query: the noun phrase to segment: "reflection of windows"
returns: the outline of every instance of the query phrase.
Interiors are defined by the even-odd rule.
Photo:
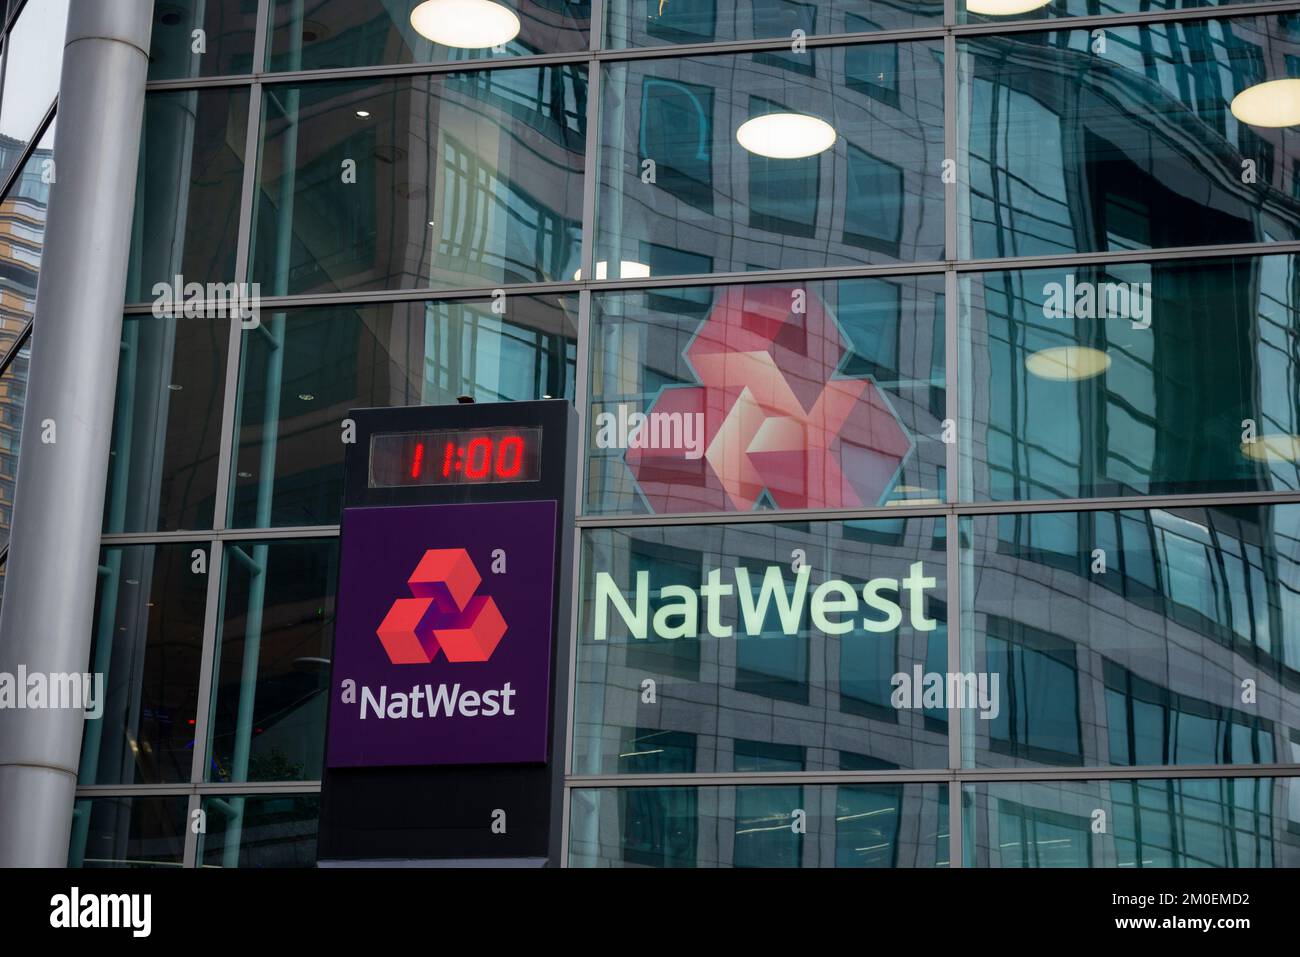
[[[895,107],[899,107],[899,44],[874,43],[849,47],[845,51],[845,83],[848,88],[867,95]],[[870,29],[853,22],[868,23],[860,18],[850,15],[845,19],[849,30]]]
[[[850,634],[839,642],[840,656],[840,706],[842,711],[855,714],[863,714],[878,720],[897,723],[899,713],[891,705],[892,677],[899,670],[897,630],[886,634]],[[898,595],[884,593],[888,597],[898,601]]]
[[[753,36],[757,38],[768,37],[794,36],[797,29],[807,36],[816,34],[817,5],[813,3],[800,3],[793,0],[755,0],[752,11],[753,23]],[[754,54],[754,62],[768,64],[809,76],[815,75],[815,50],[807,49],[800,53],[761,52]]]
[[[873,279],[857,279],[841,282],[837,316],[853,350],[840,370],[845,377],[873,376],[878,380],[892,381],[899,378],[899,347],[902,321],[901,286],[895,282]]]
[[[1075,645],[1067,640],[997,616],[990,616],[987,625],[987,672],[999,674],[1001,705],[997,717],[989,720],[990,746],[992,750],[1034,760],[1055,763],[1079,763],[1082,758],[1082,749]]]
[[[808,702],[809,633],[806,619],[809,601],[804,601],[795,635],[787,635],[782,628],[777,596],[773,593],[761,624],[761,633],[756,635],[745,634],[738,628],[736,634],[736,690],[773,698],[803,703]],[[749,570],[750,586],[756,603],[762,590],[767,564],[747,559],[737,559],[736,566]],[[780,580],[788,597],[794,594],[794,581],[783,576]]]
[[[1075,815],[1023,805],[1003,799],[989,798],[997,807],[997,833],[1000,867],[1090,867],[1092,863],[1092,845],[1089,819]]]
[[[436,263],[443,270],[454,261],[459,269],[489,277],[504,275],[509,282],[545,281],[563,278],[577,246],[580,224],[570,221],[505,178],[478,155],[448,135],[443,135],[443,208],[455,215],[444,215]]]
[[[651,159],[655,164],[655,185],[681,200],[706,212],[713,212],[713,197],[711,141],[713,126],[713,91],[709,87],[656,78],[646,78],[643,82],[639,149],[641,160]]]
[[[793,831],[794,811],[804,808],[803,787],[736,787],[735,792],[735,831],[733,847],[733,867],[800,867],[803,834]]]
[[[836,867],[893,867],[897,865],[899,827],[903,797],[903,785],[839,786],[836,792],[835,835]]]
[[[786,235],[810,238],[814,236],[817,218],[820,175],[820,155],[796,159],[775,159],[747,151],[749,183],[749,226]],[[750,97],[750,118],[776,112],[786,112],[785,108],[758,97]]]
[[[895,255],[899,255],[902,229],[904,195],[903,172],[900,167],[877,158],[849,143],[848,153],[847,194],[845,198],[843,242]]]
[[[619,773],[637,774],[644,773],[693,773],[696,769],[696,735],[691,733],[639,727],[621,729],[618,769]]]
[[[1171,691],[1139,677],[1116,663],[1106,660],[1104,664],[1110,763],[1118,765],[1162,764],[1238,764],[1271,763],[1275,760],[1271,721]]]
[[[651,607],[657,607],[662,587],[678,584],[695,590],[703,579],[702,558],[700,552],[634,539],[629,543],[628,580],[634,583],[639,572],[648,571],[651,585]],[[644,669],[648,672],[698,680],[700,664],[700,641],[685,639],[666,640],[658,637],[651,629],[647,639],[628,639],[626,660],[627,668]]]
[[[620,790],[623,856],[625,863],[656,867],[691,867],[695,865],[698,825],[698,809],[697,789],[688,787],[670,788],[632,788]]]
[[[657,0],[645,0],[632,6],[643,6],[646,11],[646,30],[649,35],[672,43],[709,42],[716,38],[716,0],[671,0],[664,2]]]
[[[1272,778],[1233,778],[1229,779],[1185,779],[1113,781],[1110,786],[1117,865],[1123,867],[1209,866],[1214,867],[1273,867],[1272,808]]]

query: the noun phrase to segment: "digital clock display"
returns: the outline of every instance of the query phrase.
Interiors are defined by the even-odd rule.
[[[369,484],[371,488],[529,482],[539,481],[541,466],[541,428],[491,428],[470,430],[449,430],[376,434],[371,437]]]

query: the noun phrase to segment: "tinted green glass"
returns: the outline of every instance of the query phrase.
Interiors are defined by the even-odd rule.
[[[303,309],[264,315],[261,328],[245,331],[231,521],[235,527],[331,524],[340,521],[344,450],[340,428],[350,408],[450,403],[467,394],[486,402],[572,396],[575,361],[577,296],[546,297],[507,297],[500,315],[491,299],[472,301],[437,301]]]
[[[993,714],[964,722],[964,761],[967,767],[1264,764],[1290,760],[1288,730],[1300,725],[1300,636],[1293,624],[1300,609],[1300,505],[1038,513],[964,519],[962,563],[971,583],[963,653],[964,668],[998,677],[1001,691]]]
[[[146,95],[126,295],[127,302],[153,302],[159,297],[155,283],[173,284],[178,274],[184,283],[230,282],[234,278],[247,123],[248,93],[243,88],[174,92],[154,92]]]
[[[940,518],[884,521],[590,529],[583,534],[572,764],[576,774],[690,773],[753,770],[837,770],[947,767],[947,714],[893,703],[896,675],[930,670],[946,660],[946,580]]]
[[[965,865],[977,867],[1102,867],[1106,868],[1177,867],[1294,867],[1300,865],[1300,851],[1295,844],[1300,777],[1258,778],[1232,778],[1000,783],[967,784],[963,790]],[[1105,829],[1096,833],[1093,825],[1099,822]]]
[[[159,317],[127,316],[123,324],[103,529],[109,533],[211,528],[217,482],[226,363],[230,336],[230,322]]]
[[[68,867],[106,868],[180,867],[183,863],[187,798],[183,795],[163,796],[120,796],[79,799],[74,806],[68,861]]]
[[[1300,280],[1295,256],[1280,256],[1163,262],[970,274],[960,277],[962,335],[970,337],[969,363],[963,363],[960,436],[971,465],[962,495],[975,499],[1012,500],[1177,493],[1300,489],[1300,359]]]
[[[259,795],[205,796],[202,806],[206,817],[206,830],[199,835],[197,856],[201,867],[314,867],[316,863],[316,840],[320,798],[314,794],[288,795]]]
[[[837,786],[802,785],[761,787],[667,787],[576,789],[570,795],[569,865],[575,867],[819,867],[872,868],[949,866],[947,784],[855,784]]]
[[[430,0],[334,0],[273,0],[269,66],[272,71],[337,69],[404,63],[444,63],[526,55],[586,51],[591,0]]]
[[[192,773],[208,575],[206,565],[197,564],[193,551],[207,552],[202,542],[107,547],[101,554],[89,672],[103,676],[102,717],[84,722],[79,778],[82,785],[189,782]]]
[[[220,782],[320,780],[323,760],[329,664],[332,651],[338,539],[317,540],[230,542],[225,546],[223,616],[218,631],[206,780]]]
[[[595,279],[634,278],[940,259],[943,252],[943,185],[936,173],[944,156],[941,43],[927,41],[736,55],[610,63],[604,75]]]
[[[815,36],[937,26],[942,23],[944,6],[942,0],[919,0],[903,4],[886,0],[832,0],[828,2],[800,2],[796,0],[670,0],[609,0],[603,8],[608,47],[637,47],[725,41],[792,38],[792,43],[797,39]]]
[[[569,65],[267,87],[264,104],[252,271],[264,295],[430,287],[491,287],[511,283],[571,279],[578,267],[585,140],[586,74],[584,66]]]
[[[1256,242],[1300,237],[1300,214],[1293,171],[1300,144],[1295,127],[1272,128],[1238,121],[1230,107],[1237,95],[1259,83],[1296,75],[1300,20],[1287,16],[1107,27],[1100,37],[1083,28],[959,40],[960,139],[968,155],[958,177],[960,253],[965,257],[986,258]]]
[[[190,78],[204,76],[243,74],[253,72],[253,47],[255,38],[257,2],[248,0],[156,0],[150,44],[149,80]]]

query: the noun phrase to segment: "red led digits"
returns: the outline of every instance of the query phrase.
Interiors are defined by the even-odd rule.
[[[422,469],[425,447],[423,442],[417,444],[415,448],[411,473],[411,478],[419,478]]]
[[[495,470],[497,477],[505,479],[514,478],[520,473],[523,463],[524,441],[520,435],[510,435],[501,439],[495,461]]]

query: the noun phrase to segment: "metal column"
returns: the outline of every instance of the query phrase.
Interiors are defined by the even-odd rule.
[[[70,0],[54,154],[57,178],[51,189],[39,283],[3,613],[0,617],[0,673],[81,673],[87,670],[134,198],[153,5],[152,0]],[[2,709],[0,717],[0,866],[65,866],[84,718],[80,709]]]

